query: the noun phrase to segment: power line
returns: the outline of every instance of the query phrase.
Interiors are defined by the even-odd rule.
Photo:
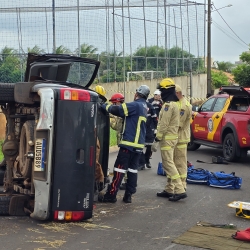
[[[234,31],[225,20],[217,9],[214,4],[213,5],[215,9],[218,13],[222,19],[233,33],[234,33],[234,35],[246,45],[249,47],[249,45],[242,40]]]
[[[245,47],[245,43],[244,45],[239,41],[237,40],[233,37],[232,36],[229,32],[228,34],[228,31],[224,29],[224,28],[214,21],[213,22],[214,26],[222,32],[227,36],[239,44],[243,47]]]

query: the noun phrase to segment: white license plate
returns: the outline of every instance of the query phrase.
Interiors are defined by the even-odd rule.
[[[35,152],[34,167],[34,171],[43,171],[45,170],[45,166],[46,150],[46,140],[44,139],[37,139],[35,145]]]

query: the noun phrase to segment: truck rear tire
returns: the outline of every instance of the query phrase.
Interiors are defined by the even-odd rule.
[[[4,177],[5,171],[0,169],[0,186],[3,186],[4,181]]]
[[[4,159],[3,158],[0,162],[0,170],[5,170],[6,166],[6,160]]]
[[[0,195],[0,215],[9,215],[9,208],[11,197],[12,196]]]
[[[34,151],[34,146],[29,145],[29,141],[34,141],[34,132],[35,122],[30,120],[29,120],[25,122],[21,130],[20,140],[19,149],[19,166],[22,177],[26,178],[30,178],[32,166],[32,159],[27,157],[27,153],[30,152]]]
[[[190,151],[194,151],[198,149],[198,147],[199,149],[201,145],[193,142],[193,136],[191,136],[190,141],[187,146],[187,150]]]
[[[237,149],[236,151],[237,144],[234,136],[233,133],[230,133],[226,135],[223,141],[223,156],[226,160],[230,162],[235,161],[238,159],[237,154]]]
[[[15,83],[0,83],[0,103],[14,102],[15,101],[14,96],[14,89]]]

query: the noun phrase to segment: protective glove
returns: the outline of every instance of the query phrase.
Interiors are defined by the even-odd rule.
[[[159,141],[154,141],[151,147],[151,151],[153,152],[157,152],[158,147],[159,143]]]

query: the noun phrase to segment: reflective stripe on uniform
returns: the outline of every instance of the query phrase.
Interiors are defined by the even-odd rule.
[[[141,116],[140,115],[138,121],[137,125],[135,138],[134,143],[138,143],[140,134],[140,129],[141,123],[142,121],[146,122],[147,119],[145,117]]]
[[[133,169],[129,168],[128,167],[128,172],[134,173],[138,173],[138,170]]]
[[[111,105],[109,103],[106,107],[106,111],[108,111],[108,110]]]
[[[163,138],[165,138],[165,140],[171,140],[178,139],[178,135],[167,135]]]
[[[187,144],[182,144],[178,145],[178,143],[176,147],[179,148],[187,148]]]
[[[180,175],[180,178],[186,178],[187,176],[187,174],[184,174]]]
[[[114,171],[122,173],[126,173],[126,170],[117,168],[114,168]]]
[[[126,104],[127,103],[124,103],[120,106],[122,106],[124,113],[125,116],[128,116],[128,110]]]
[[[125,145],[138,148],[143,148],[144,146],[144,144],[140,144],[127,141],[121,140],[120,144],[123,145]]]
[[[172,147],[170,146],[164,146],[166,147],[161,147],[161,150],[171,150]]]
[[[173,180],[175,180],[181,177],[179,176],[181,175],[177,174],[173,176],[169,176],[167,177]]]

